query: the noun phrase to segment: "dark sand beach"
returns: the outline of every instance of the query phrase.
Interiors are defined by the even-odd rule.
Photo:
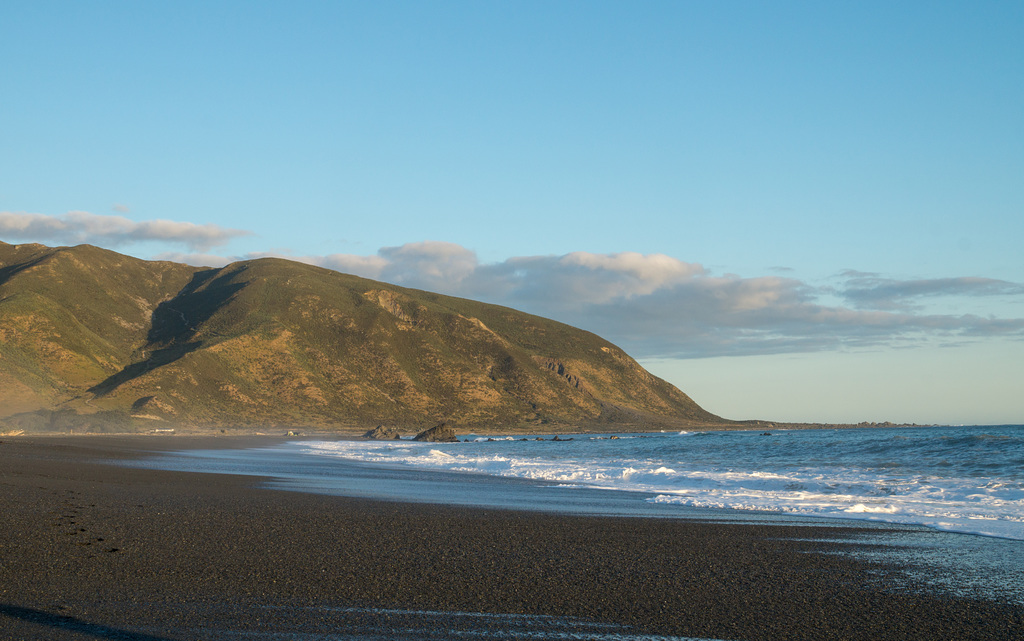
[[[246,438],[108,437],[0,438],[0,639],[264,639],[509,638],[504,632],[516,628],[520,638],[551,638],[568,631],[576,638],[635,638],[645,635],[754,640],[797,639],[1024,639],[1024,607],[930,594],[889,579],[885,569],[840,553],[853,528],[820,528],[628,518],[588,517],[385,502],[262,489],[259,478],[172,472],[109,465],[102,461],[158,450],[241,446],[255,441]]]

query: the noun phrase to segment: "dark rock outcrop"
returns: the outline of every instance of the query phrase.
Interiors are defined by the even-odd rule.
[[[413,439],[417,441],[436,442],[458,442],[458,439],[453,428],[446,423],[448,422],[443,422],[433,427],[420,433]]]
[[[395,440],[400,438],[400,434],[398,429],[394,427],[387,427],[383,425],[378,425],[377,427],[367,432],[363,436],[365,438],[377,440]]]

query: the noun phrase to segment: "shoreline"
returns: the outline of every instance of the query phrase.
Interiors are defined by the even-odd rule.
[[[144,456],[151,452],[240,447],[284,441],[286,436],[76,436],[57,438],[23,436],[0,440],[0,637],[53,639],[111,638],[114,630],[128,639],[187,639],[216,623],[235,633],[266,634],[316,632],[342,635],[365,624],[381,633],[395,632],[399,611],[438,612],[441,630],[467,624],[462,612],[553,617],[570,629],[592,624],[623,626],[631,632],[721,639],[1014,639],[1024,624],[1024,607],[993,601],[958,599],[899,586],[896,568],[857,560],[842,552],[856,533],[861,546],[871,546],[873,528],[729,524],[627,517],[574,516],[348,498],[259,488],[263,478],[167,471],[103,464],[104,460]],[[360,608],[386,612],[367,624]]]
[[[460,437],[472,434],[498,436],[522,436],[526,435],[563,436],[623,433],[643,433],[652,434],[677,432],[724,431],[755,432],[801,430],[898,429],[923,429],[941,427],[956,427],[956,425],[879,422],[841,423],[809,422],[785,422],[760,419],[750,419],[713,423],[699,423],[652,427],[648,425],[627,423],[574,425],[564,424],[487,426],[479,425],[456,425]],[[116,437],[177,437],[181,438],[310,437],[361,439],[372,427],[358,427],[343,425],[332,428],[319,427],[265,428],[257,427],[235,428],[180,426],[167,424],[162,426],[117,432],[100,430],[36,430],[8,428],[0,432],[0,438]],[[397,427],[402,434],[402,438],[410,438],[429,427]],[[1017,424],[996,424],[989,427],[1012,427]],[[4,419],[0,419],[0,427],[4,426]]]
[[[248,474],[259,469],[258,475],[274,477],[266,486],[272,488],[404,502],[421,502],[580,514],[720,520],[804,522],[830,527],[835,526],[907,528],[952,535],[964,535],[1024,543],[1024,533],[994,531],[947,523],[930,523],[927,519],[899,518],[875,511],[828,511],[790,510],[772,507],[682,506],[671,500],[653,500],[659,493],[672,497],[673,488],[622,487],[612,483],[588,481],[560,481],[553,475],[510,474],[460,466],[453,470],[441,465],[419,465],[414,462],[389,463],[378,458],[328,457],[330,464],[316,465],[297,456],[289,461],[303,469],[296,474],[281,457],[289,455],[282,445],[310,441],[357,443],[388,450],[395,441],[310,434],[273,441],[240,441],[241,445],[278,450],[278,456],[264,456],[261,452],[247,458],[242,452],[218,463],[216,455],[204,458],[202,463],[190,458],[184,446],[175,463],[173,453],[167,463],[153,462],[152,467],[169,470]],[[462,485],[480,487],[479,479],[489,479],[496,483],[522,482],[544,488],[571,486],[577,495],[603,492],[606,496],[619,495],[609,500],[565,501],[543,492],[469,493],[461,491]],[[675,434],[657,433],[628,433],[605,435],[593,434],[530,438],[520,438],[510,435],[490,437],[474,434],[464,435],[463,443],[494,442],[497,449],[506,441],[571,441],[582,436],[594,440],[671,437]],[[432,475],[443,476],[433,484],[456,484],[457,492],[425,491],[410,487],[409,477],[425,482]],[[385,471],[375,477],[370,471],[345,475],[344,468],[353,466],[366,470]],[[644,497],[642,506],[629,506],[629,502],[637,496]],[[1019,584],[1020,601],[1024,602],[1024,585]],[[498,449],[494,456],[510,456],[507,452]],[[217,447],[237,449],[225,441]],[[413,443],[409,437],[403,437],[400,443]]]

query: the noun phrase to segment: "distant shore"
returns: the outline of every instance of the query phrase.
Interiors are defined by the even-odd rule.
[[[842,555],[843,538],[859,529],[708,523],[655,519],[584,517],[361,500],[260,489],[258,478],[160,471],[112,465],[107,462],[167,450],[255,446],[284,441],[285,436],[178,436],[134,437],[0,438],[0,637],[28,639],[195,639],[221,632],[254,635],[345,634],[357,630],[396,634],[412,625],[405,619],[424,612],[436,619],[431,637],[468,625],[471,613],[544,615],[568,629],[605,625],[631,632],[716,639],[1019,639],[1024,613],[1020,606],[931,595],[887,580],[892,571]],[[501,626],[506,619],[490,617],[491,625]]]
[[[925,428],[940,426],[933,424],[879,422],[841,423],[791,423],[761,420],[748,420],[716,424],[679,425],[670,428],[625,424],[608,424],[586,425],[554,424],[509,426],[452,425],[458,434],[513,435],[557,435],[623,433],[661,433],[679,431],[759,431],[815,429]],[[335,428],[311,427],[271,427],[257,426],[224,428],[204,426],[173,426],[167,423],[140,426],[133,431],[112,431],[104,429],[77,428],[45,431],[6,427],[0,421],[0,437],[100,436],[119,437],[142,436],[171,436],[195,438],[296,437],[361,438],[374,427],[341,425]],[[393,425],[405,437],[411,437],[431,426],[413,426]]]

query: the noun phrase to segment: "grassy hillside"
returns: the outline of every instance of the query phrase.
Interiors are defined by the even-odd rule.
[[[410,430],[445,419],[463,427],[548,429],[593,428],[610,423],[651,428],[723,423],[671,385],[649,374],[619,348],[586,331],[503,307],[389,285],[286,260],[261,258],[212,269],[140,260],[90,246],[63,248],[0,244],[0,418],[9,428],[64,429],[73,426],[119,430],[163,426],[207,428],[311,427],[321,429],[359,429],[385,422]]]

